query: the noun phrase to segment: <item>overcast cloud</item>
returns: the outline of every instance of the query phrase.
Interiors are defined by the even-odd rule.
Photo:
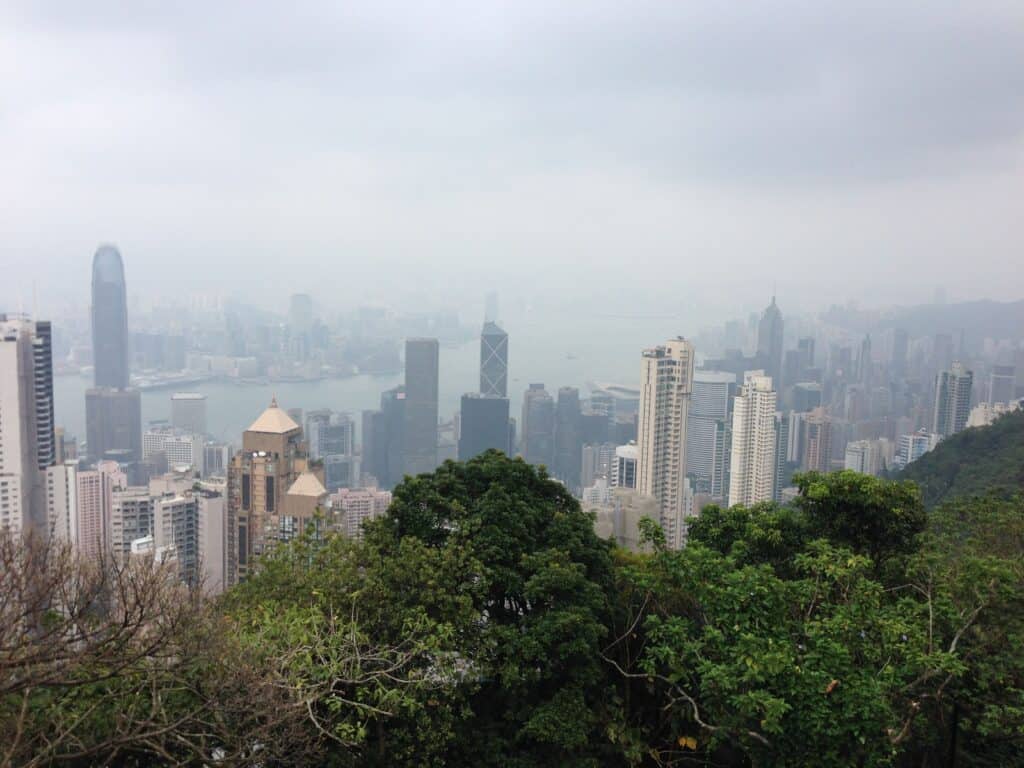
[[[540,275],[594,296],[665,296],[732,311],[774,281],[789,305],[809,309],[833,299],[858,298],[864,303],[925,300],[940,282],[954,298],[1024,299],[1024,3],[1016,2],[484,2],[73,2],[6,2],[0,12],[0,301],[10,305],[37,283],[42,302],[57,296],[85,301],[90,255],[99,241],[117,241],[124,254],[132,292],[249,292],[268,304],[279,291],[310,289],[324,299],[336,291],[350,301],[416,294],[438,302],[494,284],[512,291],[545,291]]]

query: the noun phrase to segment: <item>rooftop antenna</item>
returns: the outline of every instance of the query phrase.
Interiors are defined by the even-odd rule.
[[[40,316],[39,314],[38,299],[37,282],[33,279],[32,288],[32,303],[33,319],[38,320]]]

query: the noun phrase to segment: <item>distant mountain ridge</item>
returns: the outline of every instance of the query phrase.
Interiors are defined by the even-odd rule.
[[[1024,492],[1024,410],[1020,410],[1000,418],[990,426],[967,429],[943,441],[933,450],[911,464],[898,475],[898,479],[915,481],[921,488],[926,506],[932,507],[951,498],[980,495],[993,492],[1003,496]]]
[[[1005,302],[989,300],[979,300],[950,304],[931,304],[908,307],[895,307],[874,311],[859,311],[835,306],[824,314],[822,319],[850,329],[865,332],[875,332],[893,328],[901,328],[907,331],[911,337],[930,336],[936,333],[948,333],[956,336],[963,331],[966,342],[977,342],[987,337],[996,338],[1017,338],[1024,323],[1024,300]]]

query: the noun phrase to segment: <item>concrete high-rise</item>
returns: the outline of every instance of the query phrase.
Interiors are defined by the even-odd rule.
[[[360,459],[355,450],[355,422],[349,414],[327,409],[309,412],[306,422],[306,432],[310,458],[322,461],[324,466],[324,484],[329,493],[344,487],[357,487],[360,483]]]
[[[126,286],[122,256],[114,245],[101,245],[95,253],[92,268],[92,306],[91,310],[94,374],[94,386],[122,389],[129,387],[129,351],[127,317]]]
[[[969,370],[959,361],[954,361],[948,371],[944,371],[937,375],[933,424],[933,432],[941,437],[947,437],[960,431],[965,427],[970,414],[973,372]]]
[[[693,482],[697,493],[710,493],[716,467],[716,458],[721,455],[719,442],[724,438],[724,431],[721,427],[729,416],[730,400],[736,386],[736,376],[729,372],[698,370],[693,373],[693,390],[690,403],[686,437],[686,452],[687,474]]]
[[[198,393],[174,393],[171,398],[171,423],[174,428],[197,435],[203,436],[207,435],[207,400],[206,395]]]
[[[990,375],[988,404],[1009,403],[1015,399],[1015,377],[1016,371],[1015,366],[1007,365],[994,365]]]
[[[581,407],[578,388],[570,387],[561,387],[558,392],[555,414],[555,447],[553,471],[554,476],[566,484],[571,491],[576,492],[580,490],[581,457],[582,443],[580,432]]]
[[[381,491],[375,488],[360,488],[358,489],[342,489],[329,497],[337,526],[346,537],[361,541],[363,537],[363,524],[367,521],[382,516],[390,505],[393,495],[387,491]]]
[[[51,331],[49,322],[34,322],[22,317],[0,315],[0,527],[16,533],[32,529],[43,535],[48,530],[47,509],[46,472],[55,462],[55,447]]]
[[[228,473],[228,584],[244,580],[255,559],[269,549],[277,541],[288,538],[295,533],[284,509],[286,493],[307,468],[306,448],[302,438],[302,430],[273,399],[270,405],[243,434],[241,450],[233,456]]]
[[[507,398],[468,393],[462,396],[460,410],[460,422],[457,457],[461,461],[466,461],[490,449],[496,449],[506,453],[510,453],[509,402]]]
[[[490,321],[484,323],[481,335],[480,370],[480,394],[485,396],[502,397],[507,397],[508,366],[508,334],[494,322]]]
[[[639,452],[635,441],[628,444],[616,447],[610,485],[614,488],[620,488],[635,489],[637,480],[637,468]]]
[[[775,462],[775,432],[776,396],[771,377],[764,375],[764,371],[749,371],[744,374],[744,382],[734,401],[733,411],[732,444],[730,467],[729,504],[749,505],[764,501],[769,501],[773,498],[776,469]]]
[[[438,432],[439,352],[439,341],[433,338],[412,338],[405,341],[405,394],[404,417],[404,473],[411,475],[433,472],[437,466]]]
[[[131,461],[139,461],[142,457],[142,426],[140,393],[133,389],[89,388],[86,392],[86,434],[88,454],[93,461],[101,460],[116,452],[127,457]]]
[[[660,346],[642,351],[641,365],[638,438],[637,491],[658,500],[661,526],[670,546],[680,547],[685,537],[686,514],[693,501],[687,476],[686,440],[694,376],[694,348],[692,343],[680,336]]]
[[[766,364],[765,372],[771,379],[777,388],[781,383],[781,374],[783,354],[783,317],[776,303],[775,296],[772,296],[771,303],[763,312],[758,325],[758,339],[757,348],[758,356],[764,360]]]
[[[522,457],[529,463],[553,468],[554,454],[555,407],[554,401],[541,383],[531,383],[523,395],[521,433]]]
[[[819,407],[813,410],[804,420],[805,435],[804,440],[804,452],[802,466],[804,470],[811,471],[828,472],[832,470],[832,463],[834,428],[832,421],[823,408]]]

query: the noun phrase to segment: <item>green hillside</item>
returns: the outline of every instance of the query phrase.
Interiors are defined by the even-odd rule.
[[[921,487],[925,503],[930,508],[947,499],[993,492],[1007,495],[1024,490],[1024,411],[1019,411],[1001,418],[989,427],[967,429],[943,441],[937,448],[910,465],[899,475],[898,479],[914,481]]]

